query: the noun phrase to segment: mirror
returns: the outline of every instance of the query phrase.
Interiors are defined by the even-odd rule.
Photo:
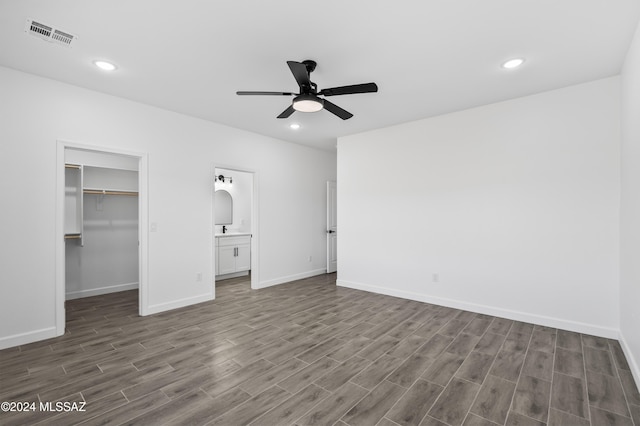
[[[231,195],[228,191],[224,190],[216,190],[214,194],[215,212],[215,225],[231,225],[233,221],[233,200]]]

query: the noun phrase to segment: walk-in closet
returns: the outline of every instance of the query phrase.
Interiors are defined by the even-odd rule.
[[[137,290],[139,286],[139,258],[138,241],[139,237],[138,170],[138,158],[108,153],[67,148],[65,152],[65,298],[68,300],[127,290]]]

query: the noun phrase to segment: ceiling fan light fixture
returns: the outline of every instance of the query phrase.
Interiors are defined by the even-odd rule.
[[[323,100],[315,96],[306,94],[302,94],[294,98],[292,106],[296,111],[303,112],[315,112],[320,111],[323,107]]]

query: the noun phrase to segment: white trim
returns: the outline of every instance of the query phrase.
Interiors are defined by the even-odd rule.
[[[55,304],[55,336],[60,336],[64,334],[65,330],[65,254],[64,227],[64,210],[65,188],[65,143],[58,139],[56,150],[56,194],[55,207],[56,211],[55,222]]]
[[[109,147],[79,143],[58,139],[56,150],[56,199],[55,254],[55,323],[56,337],[64,334],[66,321],[64,304],[66,295],[65,276],[64,211],[64,176],[65,148],[107,153],[138,158],[139,163],[138,178],[139,225],[138,223],[139,242],[139,316],[148,315],[148,225],[148,154]]]
[[[593,324],[578,322],[557,318],[544,316],[525,312],[511,310],[490,306],[477,304],[451,299],[436,297],[429,295],[352,282],[338,279],[336,283],[339,286],[381,294],[443,306],[520,321],[581,333],[602,337],[617,339],[619,335],[619,329],[604,327]]]
[[[640,367],[636,361],[631,350],[624,337],[622,331],[620,331],[618,339],[623,350],[626,360],[629,365],[636,384],[636,387],[640,387]]]
[[[249,173],[253,175],[252,188],[252,204],[251,209],[252,213],[251,222],[251,289],[256,289],[261,288],[259,280],[260,272],[259,268],[260,262],[259,240],[260,236],[259,227],[259,172],[255,170],[241,167],[230,166],[222,164],[215,164],[213,167],[213,174],[215,177],[215,169],[220,168],[245,173]],[[213,204],[213,193],[215,190],[215,184],[212,179],[213,186],[212,191],[212,221],[213,231],[212,240],[215,245],[215,210]],[[215,275],[217,271],[215,271],[215,258],[213,262],[214,268],[214,299],[215,297],[215,282],[218,278]],[[215,247],[213,251],[215,257]]]
[[[208,294],[186,298],[164,303],[149,306],[147,311],[147,315],[157,314],[158,313],[193,305],[214,300],[214,296],[213,292]]]
[[[243,276],[247,276],[249,275],[249,271],[240,271],[242,272],[238,272],[232,273],[219,275],[215,276],[215,280],[217,283],[217,281],[231,278],[235,278]]]
[[[254,289],[260,288],[260,283],[259,279],[260,275],[260,245],[259,243],[260,233],[259,194],[259,174],[257,171],[253,171],[253,189],[252,216],[252,227],[251,250],[251,288]]]
[[[15,347],[38,341],[56,337],[58,336],[56,327],[52,327],[48,328],[22,333],[0,338],[0,350],[8,348]]]
[[[326,268],[309,271],[287,276],[269,280],[260,283],[256,289],[259,289],[273,286],[293,281],[311,277],[327,273],[326,272]]]
[[[138,228],[139,238],[139,315],[144,316],[148,315],[149,297],[149,288],[150,284],[148,279],[149,275],[149,240],[148,236],[149,232],[149,204],[148,189],[149,185],[148,174],[148,153],[141,153],[139,157],[138,184],[139,184],[138,194],[139,224]]]
[[[80,298],[89,297],[112,293],[124,291],[135,290],[139,288],[139,282],[129,283],[103,287],[91,289],[80,290],[76,291],[66,292],[66,300],[71,300]]]

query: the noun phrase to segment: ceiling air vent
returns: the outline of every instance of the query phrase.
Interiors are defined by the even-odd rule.
[[[62,31],[51,26],[33,20],[27,19],[25,31],[34,36],[50,42],[70,47],[77,38],[76,36],[64,31]]]
[[[59,30],[54,30],[53,35],[51,36],[53,40],[62,44],[68,45],[72,45],[71,44],[75,38],[75,36],[69,34],[61,31]]]

